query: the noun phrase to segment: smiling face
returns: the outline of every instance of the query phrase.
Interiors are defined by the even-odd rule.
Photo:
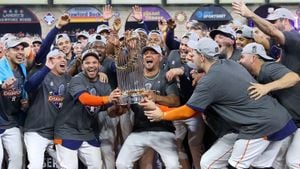
[[[186,58],[186,57],[188,54],[190,50],[189,49],[188,44],[187,46],[188,40],[188,38],[182,38],[180,44],[179,49],[181,60],[181,61],[185,62]]]
[[[20,64],[25,62],[25,57],[24,46],[22,45],[17,45],[17,46],[10,48],[7,50],[7,54],[8,60],[9,60],[11,64],[16,65]]]
[[[56,44],[59,49],[60,50],[67,55],[71,52],[71,48],[72,46],[70,40],[63,37],[58,39],[57,44]]]
[[[90,47],[90,49],[93,49],[97,51],[99,55],[99,59],[101,63],[102,62],[106,55],[106,45],[102,42],[97,41],[93,43],[92,43]]]
[[[91,80],[93,80],[97,79],[100,65],[99,61],[95,56],[89,55],[91,56],[86,56],[82,62],[82,70],[85,75]]]
[[[39,50],[41,46],[41,43],[37,42],[36,42],[32,44],[32,50],[35,52],[33,53],[37,53]]]
[[[161,55],[155,52],[154,50],[149,49],[145,51],[143,55],[143,63],[144,67],[147,71],[151,71],[156,70],[160,68]]]
[[[243,34],[237,34],[236,45],[237,48],[242,48],[248,44],[252,42],[254,41],[243,36],[241,35]]]

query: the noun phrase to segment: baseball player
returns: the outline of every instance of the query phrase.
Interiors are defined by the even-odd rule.
[[[250,74],[240,65],[233,60],[218,59],[218,44],[209,38],[202,38],[197,45],[194,46],[193,56],[193,60],[198,70],[202,70],[207,73],[197,85],[192,96],[185,105],[170,111],[163,112],[150,101],[146,101],[140,104],[147,110],[145,114],[151,121],[184,119],[192,116],[199,112],[203,112],[209,104],[223,118],[230,123],[233,128],[238,131],[238,136],[233,146],[232,152],[228,162],[228,169],[238,169],[249,168],[254,161],[273,146],[275,142],[280,143],[285,138],[291,135],[296,130],[296,126],[290,116],[286,109],[270,96],[264,96],[257,101],[249,97],[247,89],[249,88],[252,82],[256,82]],[[260,168],[269,167],[260,162]]]
[[[108,84],[100,82],[98,79],[99,65],[100,67],[99,54],[93,50],[87,50],[82,55],[82,72],[73,77],[70,82],[63,106],[57,118],[55,126],[54,134],[58,160],[61,167],[69,169],[78,168],[78,158],[89,168],[102,169],[102,164],[100,146],[97,134],[93,126],[93,122],[96,122],[98,113],[102,111],[106,111],[110,103],[117,100],[121,93],[117,89],[112,92]]]
[[[297,99],[299,96],[300,85],[298,84],[299,80],[299,76],[298,75],[279,63],[274,62],[274,59],[268,56],[263,46],[259,44],[255,43],[250,43],[244,47],[240,61],[241,64],[252,74],[257,78],[258,82],[263,84],[253,84],[249,89],[251,97],[258,99],[264,95],[270,93],[286,108],[292,116],[298,128],[294,134],[286,155],[286,163],[289,168],[298,168],[299,161],[300,157],[297,152],[299,151],[299,136],[300,138],[299,123],[300,119],[299,118],[298,107],[299,103],[295,104],[300,101]],[[284,159],[280,160],[284,162]],[[271,159],[270,155],[268,158]],[[293,102],[290,101],[293,100]]]
[[[130,107],[134,113],[134,121],[133,130],[126,139],[121,149],[117,158],[116,165],[118,169],[133,168],[134,163],[141,158],[145,151],[150,148],[159,153],[166,167],[170,169],[176,169],[180,168],[178,157],[176,150],[174,128],[172,123],[163,121],[156,123],[151,123],[144,114],[143,108],[136,104],[130,105]],[[150,98],[157,103],[170,106],[175,106],[179,105],[178,90],[175,83],[166,82],[165,72],[161,69],[159,64],[162,58],[162,51],[159,45],[152,46],[145,46],[142,51],[143,56],[144,72],[145,85],[152,90],[146,93],[145,93],[150,100]]]
[[[65,58],[65,54],[57,49],[55,49],[47,54],[47,60],[45,66],[31,76],[29,80],[25,83],[25,87],[26,91],[30,94],[31,103],[25,123],[24,128],[24,141],[26,146],[29,163],[28,168],[33,169],[42,168],[44,160],[44,153],[48,145],[53,145],[54,133],[54,126],[56,118],[62,106],[67,85],[71,77],[65,74],[67,64]]]
[[[198,40],[198,36],[194,32],[190,32],[185,34],[182,38],[180,43],[179,50],[172,50],[169,55],[167,60],[168,60],[167,64],[170,69],[166,72],[166,77],[169,81],[176,77],[177,82],[180,87],[180,94],[181,104],[184,104],[189,98],[192,94],[194,88],[193,83],[193,78],[190,72],[194,69],[188,67],[186,57],[188,54],[190,49],[187,45],[188,41],[194,40],[195,42]],[[200,114],[192,118],[186,120],[182,120],[174,121],[173,123],[176,129],[175,132],[180,162],[183,168],[190,168],[188,159],[184,149],[183,142],[186,135],[188,136],[188,143],[191,153],[193,160],[193,164],[196,169],[200,169],[200,162],[201,156],[203,152],[203,147],[202,143],[204,131],[204,123]]]
[[[22,101],[27,101],[27,95],[24,89],[24,84],[27,73],[24,64],[25,59],[24,48],[29,46],[29,44],[21,39],[16,37],[12,37],[6,41],[6,53],[5,57],[0,60],[0,81],[1,83],[0,110],[1,115],[0,120],[0,164],[2,164],[3,156],[3,149],[4,147],[8,155],[8,169],[21,169],[23,161],[23,144],[19,127],[20,125],[17,120],[19,115],[24,112],[22,110],[23,106]]]

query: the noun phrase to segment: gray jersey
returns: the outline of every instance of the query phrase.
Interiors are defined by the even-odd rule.
[[[55,128],[55,138],[67,139],[72,140],[90,140],[95,139],[95,131],[92,125],[95,122],[97,114],[98,113],[107,109],[106,106],[101,106],[97,107],[91,106],[86,106],[82,105],[78,99],[78,97],[81,93],[86,92],[92,95],[101,96],[108,96],[111,91],[109,84],[102,83],[98,81],[98,80],[94,82],[90,82],[86,76],[82,73],[79,73],[71,79],[68,89],[68,93],[64,99],[63,106],[57,117]]]
[[[135,114],[134,119],[134,123],[133,130],[134,132],[149,131],[169,131],[173,132],[175,129],[170,121],[152,122],[150,122],[146,116],[144,114],[144,109],[140,106],[136,104],[132,105],[131,104],[131,108]],[[165,71],[161,70],[158,75],[150,79],[145,77],[145,86],[150,86],[153,91],[157,94],[162,96],[173,95],[178,96],[178,89],[175,83],[173,82],[167,82],[166,78],[165,77]]]
[[[38,133],[42,136],[49,139],[53,139],[54,131],[54,126],[57,115],[63,104],[63,100],[67,90],[67,83],[70,81],[71,77],[67,75],[57,76],[50,71],[46,76],[43,81],[39,86],[38,89],[34,90],[31,98],[31,104],[27,114],[27,117],[25,122],[24,129],[27,132],[31,132],[33,131]]]
[[[0,90],[1,92],[1,102],[0,111],[4,112],[6,115],[8,119],[8,121],[1,121],[0,126],[1,129],[7,129],[13,127],[18,126],[18,121],[17,123],[18,115],[21,113],[25,113],[21,111],[21,104],[22,94],[24,94],[23,88],[24,82],[24,76],[19,66],[14,72],[13,70],[14,77],[16,78],[16,82],[14,84],[12,89],[6,90]]]
[[[281,130],[291,119],[291,117],[286,110],[276,100],[269,96],[263,96],[260,100],[255,100],[250,98],[247,90],[250,86],[251,82],[256,82],[250,74],[239,64],[234,61],[222,59],[213,64],[208,72],[201,80],[196,87],[193,94],[187,104],[190,107],[203,111],[209,105],[223,118],[236,130],[239,132],[239,138],[244,139],[253,139],[268,136]]]
[[[283,33],[285,37],[285,45],[282,46],[283,51],[283,55],[281,59],[281,63],[291,70],[299,74],[300,74],[300,56],[299,58],[300,51],[300,47],[299,49],[300,43],[300,33],[299,33],[296,31],[292,31],[288,32],[283,32]]]
[[[300,127],[300,85],[299,83],[294,86],[290,88],[285,89],[272,92],[272,94],[288,111],[291,114],[297,125],[297,127]],[[262,67],[260,73],[257,79],[260,83],[268,83],[279,79],[286,74],[292,71],[286,67],[285,66],[278,63],[272,62],[267,62],[262,65]]]
[[[236,61],[239,61],[241,57],[241,49],[239,49],[235,48],[232,55],[229,59]]]

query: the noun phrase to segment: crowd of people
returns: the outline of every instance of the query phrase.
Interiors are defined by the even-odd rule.
[[[140,27],[120,34],[122,21],[117,17],[108,25],[103,24],[98,26],[95,33],[85,31],[77,32],[75,41],[64,31],[64,27],[70,23],[70,16],[64,13],[43,40],[39,37],[23,38],[8,33],[0,37],[0,164],[9,169],[39,169],[43,167],[45,151],[56,161],[58,168],[67,169],[77,169],[80,161],[87,169],[150,169],[154,168],[179,169],[247,169],[300,169],[300,129],[300,86],[299,82],[300,64],[300,35],[294,28],[294,16],[288,9],[278,8],[266,18],[259,17],[248,8],[242,0],[232,2],[232,11],[254,21],[256,27],[251,27],[233,22],[210,31],[204,23],[192,19],[186,23],[185,33],[180,39],[176,38],[176,22],[172,20],[158,20],[158,30],[149,30],[144,23],[141,8],[137,6],[132,7],[132,15]],[[129,104],[123,102],[124,92],[120,86],[125,84],[117,76],[119,69],[125,68],[124,60],[131,61],[130,67],[137,69],[142,65],[142,71],[137,71],[130,76],[141,77],[145,86],[140,94],[143,98]],[[103,8],[103,18],[108,21],[113,18],[113,10],[111,6],[107,5]],[[136,82],[129,82],[128,86],[134,86]]]

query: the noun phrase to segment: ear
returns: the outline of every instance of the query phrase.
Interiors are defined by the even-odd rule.
[[[83,70],[83,61],[80,62],[82,62],[81,65],[81,70]]]
[[[252,62],[250,63],[254,63],[258,58],[259,60],[259,56],[253,55],[250,60]]]
[[[203,62],[205,61],[205,56],[202,54],[200,54],[200,61]]]

